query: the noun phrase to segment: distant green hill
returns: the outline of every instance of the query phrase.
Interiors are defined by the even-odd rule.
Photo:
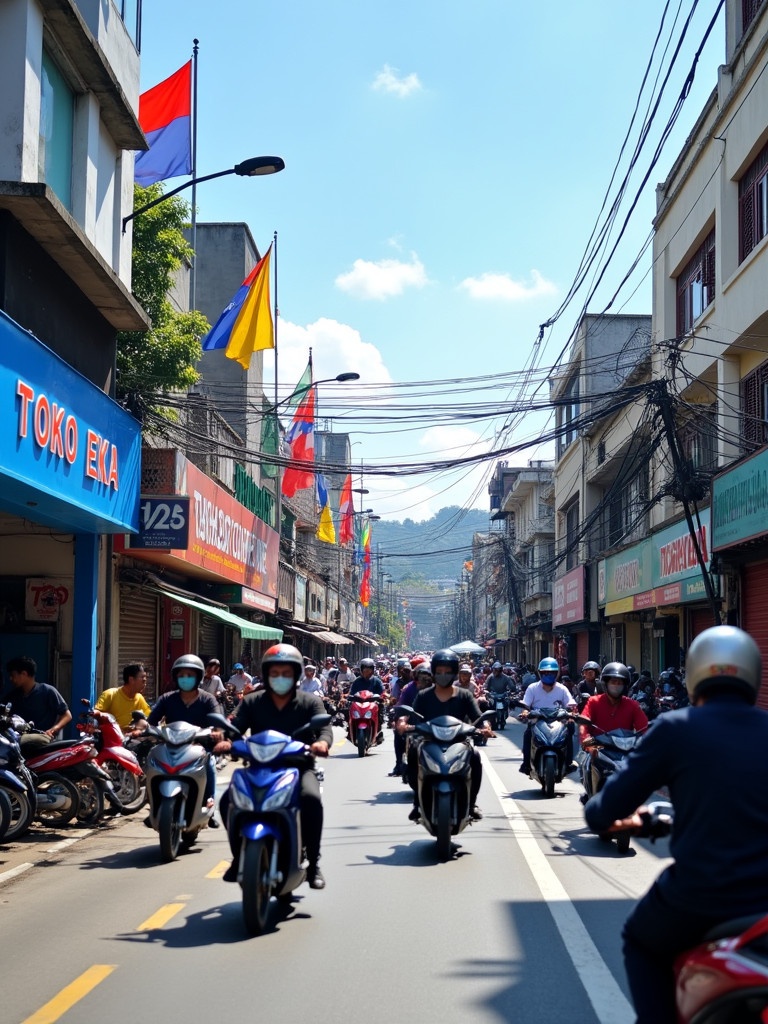
[[[457,506],[448,506],[438,511],[431,519],[419,522],[407,519],[402,522],[382,520],[373,524],[372,539],[375,572],[377,568],[377,555],[381,556],[380,565],[382,572],[390,573],[396,582],[406,577],[417,576],[430,581],[456,581],[460,577],[464,560],[471,558],[473,533],[487,532],[489,528],[489,512],[478,509],[465,510]]]

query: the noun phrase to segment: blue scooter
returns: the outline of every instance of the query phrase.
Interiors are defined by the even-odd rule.
[[[211,714],[208,719],[235,739],[232,745],[232,756],[245,760],[246,766],[233,772],[228,793],[229,801],[227,829],[241,837],[237,882],[241,885],[244,922],[250,935],[259,935],[266,931],[270,921],[271,897],[288,902],[306,877],[300,815],[300,772],[313,769],[314,758],[307,744],[332,720],[330,715],[316,715],[290,737],[273,729],[245,737],[223,716]]]

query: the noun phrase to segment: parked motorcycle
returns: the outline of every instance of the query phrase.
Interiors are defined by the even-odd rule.
[[[202,728],[183,722],[176,722],[163,726],[147,725],[145,736],[154,742],[146,761],[146,779],[149,802],[149,826],[158,832],[162,861],[167,862],[175,860],[181,848],[188,849],[195,843],[201,830],[207,828],[215,808],[213,798],[206,798],[208,751],[212,744],[210,727]]]
[[[2,832],[2,838],[12,841],[24,835],[30,828],[37,809],[37,797],[33,777],[24,761],[19,744],[20,735],[16,727],[25,728],[25,723],[12,714],[11,704],[0,708],[0,792],[3,804],[0,825]],[[40,798],[41,806],[50,799],[53,803],[59,798],[54,795],[43,792]],[[7,805],[8,819],[4,820]]]
[[[146,780],[143,769],[135,752],[126,747],[126,738],[113,715],[93,708],[88,698],[83,698],[82,703],[86,709],[81,713],[78,729],[81,735],[91,736],[94,740],[98,754],[96,761],[108,774],[124,813],[133,813],[143,806],[147,799]]]
[[[430,834],[436,838],[438,857],[442,862],[448,860],[452,851],[451,837],[461,833],[471,821],[471,758],[473,747],[471,740],[480,724],[493,718],[496,710],[486,711],[474,724],[468,725],[450,716],[443,716],[427,721],[411,708],[402,705],[398,711],[418,719],[409,740],[417,745],[418,774],[416,792],[421,822]]]
[[[554,798],[555,784],[562,781],[569,763],[568,757],[569,735],[573,727],[572,715],[562,707],[530,709],[521,701],[514,701],[515,705],[529,712],[527,721],[531,730],[531,747],[530,754],[531,778],[540,783],[546,798]]]
[[[625,729],[618,729],[609,731],[601,731],[601,735],[592,737],[597,750],[595,758],[585,755],[581,762],[581,779],[585,791],[581,798],[582,804],[602,789],[609,777],[617,771],[630,752],[636,748],[642,739],[644,733]],[[615,838],[618,851],[625,854],[630,848],[631,836],[628,831],[614,833],[601,833],[600,838],[609,843]],[[593,724],[588,717],[577,715],[575,721],[588,727],[591,731],[600,728]]]
[[[250,935],[262,934],[269,926],[272,895],[287,902],[306,877],[300,815],[300,773],[312,768],[315,760],[308,745],[331,720],[329,715],[317,715],[290,737],[275,730],[268,730],[244,738],[234,726],[220,715],[209,715],[209,719],[233,739],[232,755],[244,759],[246,766],[233,771],[229,789],[228,830],[241,837],[237,882],[241,885],[244,921]]]
[[[383,701],[382,697],[369,691],[363,690],[349,697],[349,724],[348,739],[357,747],[358,757],[363,757],[376,742],[380,729],[380,708]]]
[[[702,936],[701,943],[680,955],[675,962],[675,997],[679,1024],[760,1024],[768,1019],[768,915],[759,915],[724,922]],[[642,817],[643,826],[627,830],[632,834],[653,839],[671,834],[674,823],[674,812],[671,804],[659,801],[649,805]]]

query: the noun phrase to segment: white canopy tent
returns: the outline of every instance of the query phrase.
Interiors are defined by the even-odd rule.
[[[484,647],[470,640],[465,640],[461,642],[453,645],[449,649],[460,655],[465,654],[483,654],[487,653]]]

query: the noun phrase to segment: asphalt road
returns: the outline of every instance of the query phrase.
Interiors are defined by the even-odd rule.
[[[350,1018],[377,1024],[417,1021],[537,1024],[629,1024],[632,1020],[621,964],[619,930],[625,916],[665,863],[666,846],[638,843],[624,856],[585,830],[576,774],[564,781],[551,801],[519,771],[522,727],[514,722],[484,749],[485,770],[480,802],[486,816],[461,834],[455,859],[439,864],[434,841],[421,826],[407,821],[411,791],[387,774],[393,763],[391,732],[383,745],[361,760],[338,729],[324,785],[325,823],[322,866],[328,885],[324,891],[299,890],[301,896],[270,934],[249,939],[242,924],[239,887],[219,880],[229,858],[224,829],[205,833],[199,845],[172,864],[160,864],[157,836],[142,825],[141,814],[83,836],[75,828],[0,850],[0,897],[3,943],[0,973],[3,1024],[91,1024],[147,1018],[168,1023],[236,1016],[322,1024]]]

